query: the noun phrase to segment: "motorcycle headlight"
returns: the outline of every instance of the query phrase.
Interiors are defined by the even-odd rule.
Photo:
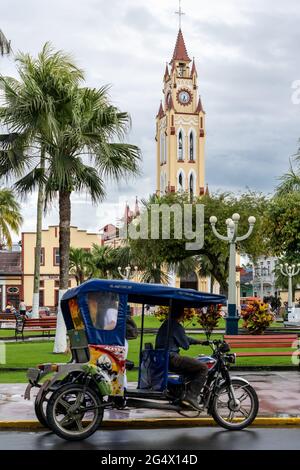
[[[230,347],[229,344],[224,341],[223,341],[220,346],[219,349],[222,353],[226,353],[230,351]]]
[[[226,357],[226,361],[231,364],[235,364],[236,362],[236,353],[230,353],[232,354],[227,354]]]

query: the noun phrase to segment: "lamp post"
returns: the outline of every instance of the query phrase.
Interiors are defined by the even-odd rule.
[[[130,280],[130,277],[132,277],[136,276],[138,269],[138,268],[136,265],[134,268],[134,272],[131,276],[131,266],[127,266],[125,269],[124,274],[122,272],[122,268],[120,267],[118,267],[118,271],[123,280],[128,280],[126,281]]]
[[[255,276],[260,284],[260,295],[261,301],[263,301],[264,295],[264,280],[266,276],[267,268],[262,266],[260,267],[255,267]]]
[[[232,217],[226,220],[227,230],[227,236],[222,235],[216,230],[217,217],[211,216],[209,220],[214,234],[219,239],[229,243],[229,264],[228,309],[226,319],[226,334],[238,335],[238,323],[239,317],[237,313],[236,273],[236,243],[247,239],[251,234],[256,221],[255,217],[251,216],[248,218],[249,226],[248,232],[243,236],[237,236],[238,227],[238,223],[240,219],[240,215],[236,213]]]
[[[287,263],[284,264],[280,264],[280,268],[282,275],[288,277],[288,312],[292,307],[293,300],[292,285],[292,281],[293,277],[298,275],[300,271],[300,264],[299,262],[296,266],[295,264],[290,265]]]

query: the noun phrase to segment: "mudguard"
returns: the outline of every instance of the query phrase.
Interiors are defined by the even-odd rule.
[[[62,364],[58,365],[58,370],[53,376],[47,380],[41,385],[38,383],[42,378],[54,370],[50,368],[51,364],[46,364],[44,370],[42,371],[33,368],[29,369],[27,375],[30,382],[27,387],[25,392],[24,399],[30,400],[30,396],[31,388],[36,387],[40,387],[38,395],[39,398],[57,382],[64,378],[67,375],[72,372],[84,372],[84,366],[88,365],[88,363],[81,363],[83,364],[75,363],[71,363],[67,364]]]
[[[230,377],[232,382],[234,381],[241,384],[242,385],[250,385],[249,381],[248,381],[245,379],[241,377],[237,376],[232,376]],[[225,382],[225,380],[222,380],[220,385],[223,385]]]

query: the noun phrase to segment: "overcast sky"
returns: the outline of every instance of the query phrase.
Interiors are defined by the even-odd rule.
[[[288,169],[289,157],[296,151],[300,130],[300,105],[292,104],[292,83],[300,78],[299,55],[300,33],[300,0],[210,0],[182,0],[182,7],[186,14],[181,22],[189,57],[195,56],[199,81],[199,90],[206,113],[207,136],[206,141],[206,180],[211,190],[243,191],[247,187],[269,193],[273,191],[280,175]],[[156,115],[161,97],[162,81],[166,61],[171,59],[178,30],[177,0],[1,0],[0,28],[12,42],[13,49],[36,54],[47,40],[56,47],[70,52],[86,73],[87,84],[95,88],[110,83],[113,103],[132,114],[132,128],[129,139],[141,148],[143,156],[143,177],[114,185],[108,182],[106,202],[96,207],[92,207],[84,195],[73,197],[72,221],[74,225],[94,231],[117,217],[116,207],[123,206],[127,199],[132,206],[136,195],[140,198],[146,197],[155,191],[155,172],[156,150],[154,136]],[[32,230],[35,225],[35,195],[23,203],[24,230]],[[15,75],[13,59],[0,59],[0,72],[5,75]],[[54,206],[44,221],[44,227],[58,222],[57,210]]]

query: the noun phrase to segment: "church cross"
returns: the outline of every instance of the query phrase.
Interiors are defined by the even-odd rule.
[[[179,0],[179,10],[174,13],[177,14],[178,14],[179,18],[179,29],[181,29],[181,20],[183,15],[184,15],[186,14],[182,11],[181,4],[181,0]]]

